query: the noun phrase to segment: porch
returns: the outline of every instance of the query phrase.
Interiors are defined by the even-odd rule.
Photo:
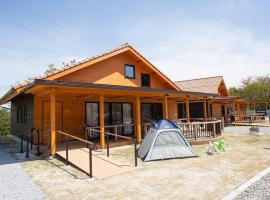
[[[204,121],[208,121],[206,100],[208,96],[202,96],[205,94],[171,90],[107,85],[97,84],[43,81],[26,91],[34,95],[34,101],[35,119],[34,124],[36,129],[41,129],[41,141],[45,144],[49,144],[51,154],[54,155],[56,151],[56,146],[62,142],[62,137],[55,133],[60,131],[94,142],[100,148],[105,148],[105,131],[115,135],[110,137],[114,140],[116,144],[121,141],[118,136],[126,136],[134,138],[140,143],[150,127],[152,122],[162,119],[178,120],[178,115],[177,104],[185,101],[187,117],[187,123],[190,123],[189,106],[189,102],[198,99],[203,99]],[[201,123],[199,124],[181,125],[188,139],[193,140],[197,140],[201,138],[214,138],[217,134],[210,130],[213,125]],[[92,133],[92,129],[99,130],[99,133]]]

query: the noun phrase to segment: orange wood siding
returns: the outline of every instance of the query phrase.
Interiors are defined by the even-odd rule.
[[[224,82],[222,81],[218,89],[218,92],[220,96],[228,96],[228,91],[226,87]]]
[[[212,116],[215,117],[222,117],[221,108],[221,104],[212,104]]]
[[[174,100],[169,100],[168,103],[169,119],[172,120],[177,120],[178,116],[178,109],[177,102]]]
[[[84,132],[81,126],[81,122],[85,122],[85,102],[79,99],[68,97],[62,98],[56,97],[56,130],[64,130],[62,131],[84,138]],[[43,129],[43,135],[45,145],[48,140],[48,129],[50,129],[50,105],[49,98],[37,98],[35,106],[35,122],[36,128]],[[61,142],[62,136],[58,134],[56,137],[56,141],[57,143]],[[43,106],[43,111],[41,110]]]
[[[102,84],[119,85],[126,86],[141,87],[141,74],[144,73],[150,74],[151,84],[151,88],[166,89],[174,89],[170,85],[161,78],[155,72],[150,69],[141,61],[136,60],[134,57],[130,56],[130,54],[126,52],[127,53],[120,54],[113,57],[92,65],[83,69],[77,71],[57,79],[59,81],[81,82]],[[135,65],[135,79],[129,79],[125,78],[124,73],[124,65],[126,64]]]

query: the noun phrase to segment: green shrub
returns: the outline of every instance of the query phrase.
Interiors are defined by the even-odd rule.
[[[10,134],[10,111],[3,109],[0,108],[0,137],[6,136]]]

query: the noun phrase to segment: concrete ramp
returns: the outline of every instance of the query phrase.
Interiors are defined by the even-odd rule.
[[[93,176],[98,179],[100,179],[120,174],[136,169],[134,167],[129,165],[125,165],[122,163],[105,156],[101,155],[97,152],[93,151],[92,160],[92,167]],[[75,148],[74,144],[69,150],[69,162],[86,172],[89,173],[89,152],[88,148],[80,146],[79,148],[78,144]],[[59,146],[57,147],[57,151],[56,153],[60,156],[65,159],[66,158],[66,154],[65,147],[63,146]]]

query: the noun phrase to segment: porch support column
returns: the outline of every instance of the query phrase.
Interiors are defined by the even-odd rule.
[[[99,114],[100,118],[99,116],[100,124],[100,146],[101,148],[105,148],[105,135],[104,120],[104,95],[100,95],[99,98]]]
[[[164,119],[168,119],[168,99],[167,95],[165,95],[163,105],[163,117]]]
[[[241,118],[240,113],[240,105],[241,104],[237,103],[237,111],[238,121],[236,122],[239,122]]]
[[[224,105],[224,110],[225,114],[224,117],[226,119],[224,119],[226,123],[228,118],[227,115],[228,109],[227,108],[227,104]]]
[[[210,107],[211,105],[209,101],[207,106],[208,112],[208,117],[212,117],[211,108]]]
[[[207,121],[207,110],[206,99],[207,101],[206,97],[203,97],[203,108],[204,120]]]
[[[56,102],[55,91],[53,88],[50,93],[50,127],[51,131],[50,142],[50,153],[53,157],[55,155],[56,151],[56,121]]]
[[[233,103],[234,117],[234,122],[236,126],[236,107],[235,103]]]
[[[135,112],[136,120],[136,132],[137,142],[140,143],[141,141],[141,107],[140,96],[136,96],[136,114]]]
[[[187,97],[186,100],[186,107],[185,105],[186,111],[186,115],[187,123],[190,123],[190,117],[189,104],[189,97]]]

